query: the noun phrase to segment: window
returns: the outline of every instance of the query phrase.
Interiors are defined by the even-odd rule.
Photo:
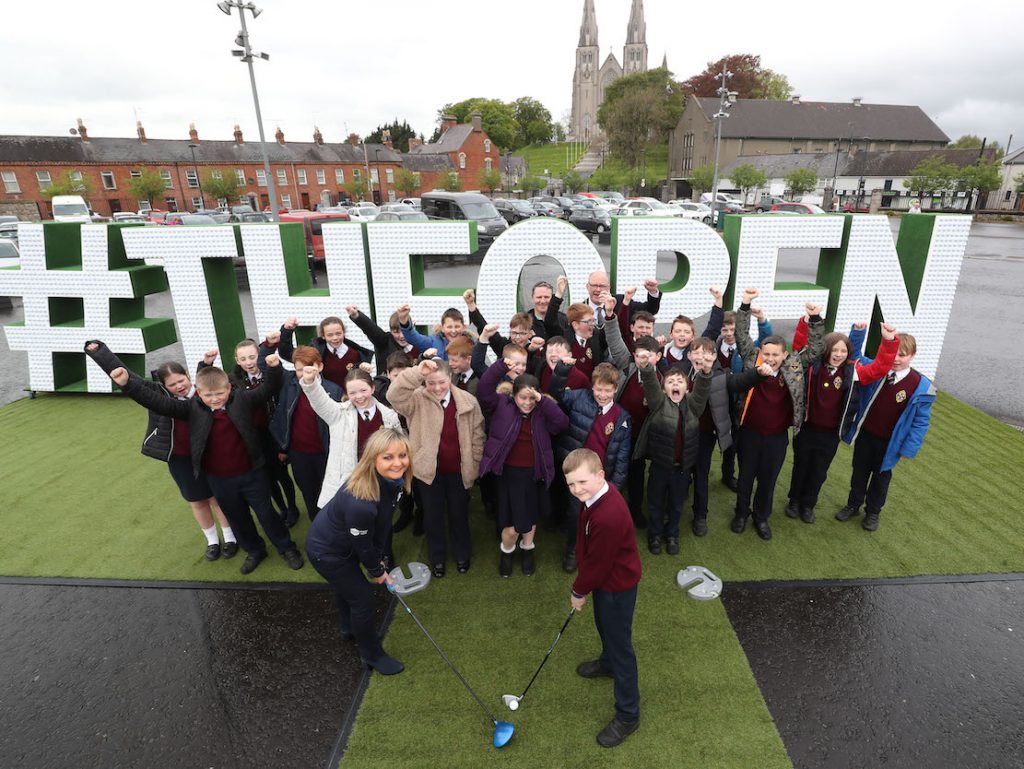
[[[147,212],[153,209],[149,200],[137,200],[138,212]]]
[[[317,184],[322,185],[326,184],[326,175],[324,169],[317,169],[316,174]]]
[[[235,173],[239,184],[243,186],[247,183],[244,171],[241,169],[235,169]]]
[[[285,169],[278,169],[276,173],[277,177],[277,183],[281,186],[287,186],[288,183],[287,178],[287,174]]]
[[[218,180],[222,180],[222,173],[219,169],[211,170],[211,178]]]
[[[137,170],[131,170],[130,172],[130,176],[132,179],[136,179],[141,178],[141,171]]]
[[[385,168],[386,179],[387,184],[394,184],[394,169],[390,168]]]
[[[21,192],[15,172],[11,171],[2,171],[2,177],[6,193],[19,193]]]
[[[199,186],[198,174],[196,169],[187,169],[186,174],[187,186],[190,188],[198,188]]]
[[[169,197],[164,199],[165,205],[166,210],[170,212],[177,212],[178,210],[176,199],[177,198]]]
[[[1011,199],[1012,194],[1012,190],[1008,189],[1005,192],[1004,201],[1008,203]],[[8,189],[9,192],[14,191],[18,191],[16,190],[12,190]],[[5,184],[6,182],[6,177],[5,179]]]
[[[116,190],[116,184],[113,172],[107,171],[103,171],[101,174],[103,189],[108,190]]]
[[[485,171],[492,171],[492,159],[488,156],[484,161],[484,165]]]
[[[52,182],[50,174],[48,171],[37,171],[36,174],[40,190],[45,190],[52,186]]]
[[[266,174],[265,170],[257,170],[256,173],[257,185],[261,187],[267,187],[267,181]]]
[[[76,170],[70,172],[70,179],[74,181],[82,181],[83,177],[81,172]]]
[[[389,201],[391,202],[395,202],[396,200],[396,196],[395,191],[392,189],[388,191]]]
[[[459,153],[458,157],[459,169],[466,169],[466,157],[465,153]]]
[[[371,182],[374,184],[379,184],[379,174],[377,168],[373,168],[370,172],[371,178]]]
[[[282,194],[281,199],[281,204],[283,208],[290,209],[292,205],[291,203],[291,199],[289,194]]]
[[[160,174],[164,182],[165,189],[172,189],[174,187],[170,171],[168,170],[161,170]]]
[[[335,173],[336,183],[339,185],[345,185],[345,178],[344,169],[340,168],[336,168]]]
[[[201,197],[191,197],[191,203],[193,211],[196,211],[204,208],[203,201]]]
[[[361,176],[361,169],[357,168],[352,170],[353,176],[353,180],[357,183],[361,182],[362,177]]]
[[[297,179],[299,185],[307,185],[307,174],[305,169],[297,169]]]
[[[485,139],[484,144],[484,152],[486,153],[490,153],[491,149],[491,143],[489,139]]]
[[[226,198],[219,198],[218,197],[217,202],[218,207],[227,207],[228,203],[228,199]]]

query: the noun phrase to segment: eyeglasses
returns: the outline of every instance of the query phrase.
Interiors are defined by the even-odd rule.
[[[597,322],[596,319],[588,319],[590,320],[578,321],[576,322],[580,324],[588,326],[596,326]]]
[[[588,287],[595,288],[603,290],[607,290],[611,288],[609,284],[594,284],[588,282]]]
[[[529,337],[531,332],[527,331],[522,331],[510,330],[510,337]]]

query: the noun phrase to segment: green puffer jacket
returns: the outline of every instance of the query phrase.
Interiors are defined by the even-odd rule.
[[[697,456],[700,415],[704,412],[711,390],[712,375],[698,372],[696,376],[694,389],[678,404],[673,403],[665,393],[657,378],[655,366],[648,366],[639,370],[650,415],[644,422],[633,455],[634,459],[648,458],[654,463],[667,468],[679,468],[685,472],[694,466]],[[682,461],[677,465],[674,460],[675,454],[675,439],[680,411],[684,412],[684,440]]]

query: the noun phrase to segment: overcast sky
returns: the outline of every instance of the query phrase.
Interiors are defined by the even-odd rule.
[[[568,112],[583,0],[473,0],[362,2],[315,0],[263,0],[263,15],[249,23],[253,47],[271,53],[270,61],[257,63],[257,79],[268,138],[279,124],[288,139],[310,142],[315,123],[328,141],[341,141],[349,130],[363,135],[398,116],[429,137],[441,105],[475,96],[512,100],[525,94],[541,100],[557,120]],[[682,81],[724,54],[760,53],[764,65],[784,74],[804,100],[843,101],[858,95],[867,103],[918,104],[952,138],[971,132],[1004,144],[1015,133],[1014,146],[1024,145],[1024,69],[1021,56],[1024,3],[979,1],[960,5],[912,1],[784,4],[735,0],[725,4],[648,0],[644,2],[650,67],[658,66],[667,52],[669,68]],[[252,141],[257,132],[246,67],[229,54],[240,20],[221,14],[213,0],[126,0],[5,2],[0,31],[0,134],[65,135],[81,116],[92,136],[132,136],[137,115],[151,138],[187,138],[188,123],[195,121],[202,139],[230,139],[235,122]],[[602,60],[612,50],[620,61],[631,0],[595,0]]]

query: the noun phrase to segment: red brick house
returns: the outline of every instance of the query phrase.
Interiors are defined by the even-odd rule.
[[[447,157],[452,169],[457,172],[462,183],[462,190],[476,190],[480,188],[480,175],[483,170],[501,170],[499,149],[493,143],[482,128],[482,115],[477,112],[472,114],[470,123],[459,124],[453,116],[443,116],[441,125],[442,133],[437,142],[422,144],[415,140],[410,141],[410,155],[418,157],[433,156]]]

